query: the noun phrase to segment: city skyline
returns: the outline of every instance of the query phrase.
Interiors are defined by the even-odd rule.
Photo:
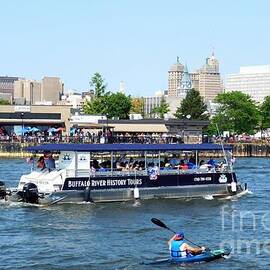
[[[169,4],[161,1],[134,2],[118,1],[111,2],[103,1],[80,1],[76,4],[64,1],[40,3],[30,0],[26,2],[12,1],[0,3],[4,11],[0,19],[2,27],[0,31],[3,41],[0,46],[2,52],[0,70],[1,75],[24,77],[28,79],[40,79],[44,76],[59,76],[65,83],[66,89],[75,89],[81,91],[88,89],[90,77],[96,72],[100,72],[108,84],[108,90],[117,90],[121,81],[124,81],[127,94],[149,96],[158,90],[167,88],[167,71],[178,55],[183,63],[187,62],[190,72],[203,65],[205,57],[210,55],[214,46],[216,55],[220,62],[221,75],[223,79],[228,74],[237,72],[241,66],[270,64],[270,60],[267,51],[269,40],[266,34],[269,24],[267,11],[270,5],[266,0],[252,3],[244,1],[220,3],[216,6],[212,1],[193,1],[189,3],[182,1],[171,1]]]

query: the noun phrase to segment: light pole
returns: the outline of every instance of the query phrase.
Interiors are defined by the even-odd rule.
[[[184,121],[184,125],[182,133],[183,141],[184,144],[185,142],[185,131],[187,123],[185,122],[191,118],[191,116],[189,113],[188,115],[184,116],[186,115],[183,116],[187,119],[182,120]]]
[[[21,143],[23,143],[24,129],[24,124],[23,120],[24,116],[24,112],[21,112],[20,116],[21,116],[22,127],[21,132]]]
[[[105,132],[106,139],[106,143],[108,143],[108,114],[106,114],[106,134]]]

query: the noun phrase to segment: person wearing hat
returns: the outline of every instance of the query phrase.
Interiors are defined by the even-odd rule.
[[[184,240],[184,233],[182,232],[178,232],[180,233],[175,234],[168,242],[171,258],[174,259],[181,257],[187,257],[199,254],[205,251],[205,247],[197,248],[191,246],[187,244]]]

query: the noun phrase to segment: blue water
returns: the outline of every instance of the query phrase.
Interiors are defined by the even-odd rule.
[[[248,183],[253,193],[238,200],[230,201],[204,200],[206,199],[184,201],[180,200],[154,200],[144,201],[139,205],[135,205],[131,202],[127,203],[100,204],[58,205],[44,208],[14,203],[0,203],[0,238],[1,262],[0,269],[116,269],[127,270],[140,269],[144,270],[157,269],[224,269],[270,269],[270,202],[269,198],[270,184],[270,159],[250,158],[248,159],[238,159],[235,168],[239,179]],[[206,245],[213,249],[219,247],[220,243],[225,241],[235,250],[229,258],[209,263],[181,266],[168,264],[152,265],[141,264],[164,258],[168,255],[167,246],[167,241],[171,236],[170,232],[154,225],[149,220],[153,217],[160,218],[169,226],[176,230],[183,230],[188,238],[201,245]],[[8,187],[15,187],[21,174],[28,172],[30,169],[24,160],[0,160],[0,180],[5,180]],[[251,243],[251,248],[246,245]]]

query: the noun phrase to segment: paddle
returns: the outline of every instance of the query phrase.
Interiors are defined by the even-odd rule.
[[[158,226],[166,229],[174,233],[175,235],[176,233],[176,232],[170,228],[168,227],[167,226],[167,225],[160,220],[156,218],[152,218],[151,220],[154,224]],[[196,244],[188,239],[186,237],[185,240],[198,247],[201,248],[201,246]]]

